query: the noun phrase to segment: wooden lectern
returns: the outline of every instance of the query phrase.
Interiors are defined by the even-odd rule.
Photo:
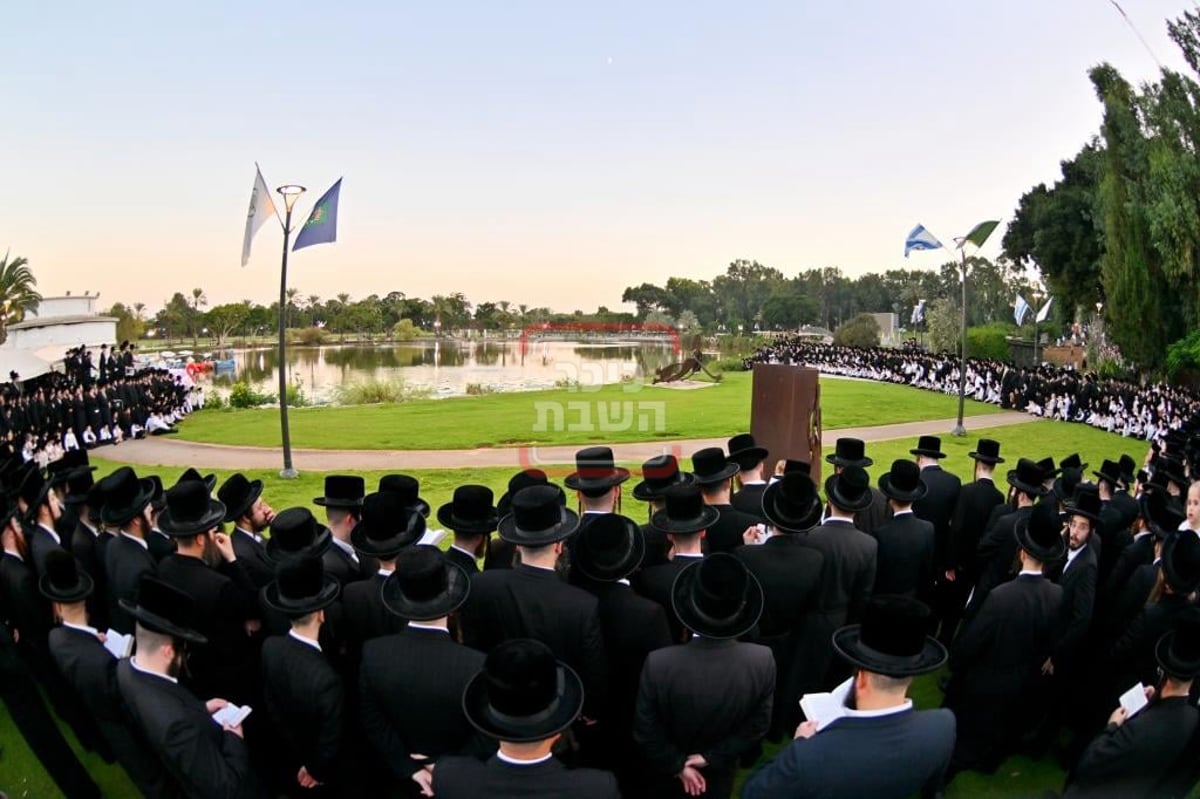
[[[809,460],[812,467],[812,477],[817,486],[821,485],[822,448],[819,373],[816,369],[791,365],[759,363],[753,366],[751,430],[757,444],[768,449],[767,476],[773,473],[775,463],[782,458]]]

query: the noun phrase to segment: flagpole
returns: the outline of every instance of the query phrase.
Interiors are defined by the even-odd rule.
[[[951,432],[952,436],[963,437],[967,433],[964,423],[967,346],[967,263],[965,247],[960,250],[962,255],[961,318],[960,370],[957,423]]]
[[[292,212],[297,199],[305,190],[304,186],[286,185],[276,189],[285,199],[285,220],[283,224],[284,235],[282,255],[278,326],[278,360],[280,419],[283,456],[283,468],[280,472],[280,477],[287,479],[295,479],[300,475],[293,465],[291,451],[287,396],[286,322],[287,274]]]

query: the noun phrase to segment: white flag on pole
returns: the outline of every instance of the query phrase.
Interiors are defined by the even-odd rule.
[[[1038,311],[1035,320],[1039,323],[1045,322],[1048,317],[1049,312],[1053,298],[1050,296],[1044,306]]]
[[[1014,308],[1014,318],[1018,326],[1023,325],[1023,320],[1029,311],[1031,309],[1026,301],[1019,293],[1016,298],[1016,302]]]
[[[256,179],[250,200],[245,229],[241,263],[244,268],[250,258],[252,238],[271,215],[277,215],[270,191],[256,163]]]

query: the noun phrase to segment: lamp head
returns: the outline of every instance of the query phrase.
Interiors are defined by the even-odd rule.
[[[286,212],[291,212],[295,203],[301,194],[305,192],[305,187],[293,184],[290,184],[277,187],[276,191],[284,198]]]

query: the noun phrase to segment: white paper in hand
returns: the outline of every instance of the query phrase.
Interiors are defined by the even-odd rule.
[[[853,682],[852,677],[839,685],[831,692],[805,694],[800,701],[801,708],[807,720],[816,722],[818,732],[826,728],[829,724],[846,715],[847,708],[846,704],[849,698]]]
[[[1146,707],[1149,703],[1145,694],[1145,686],[1139,682],[1119,697],[1119,706],[1126,711],[1126,718],[1131,717]]]
[[[134,638],[132,634],[124,635],[114,630],[109,629],[105,634],[104,646],[112,655],[118,659],[128,657],[131,653],[133,648]]]
[[[213,720],[222,727],[227,726],[235,727],[241,725],[245,719],[249,716],[252,711],[251,706],[240,706],[230,703],[219,710],[212,715]]]
[[[418,545],[426,545],[435,546],[447,535],[444,529],[427,528],[422,538],[418,541]]]

